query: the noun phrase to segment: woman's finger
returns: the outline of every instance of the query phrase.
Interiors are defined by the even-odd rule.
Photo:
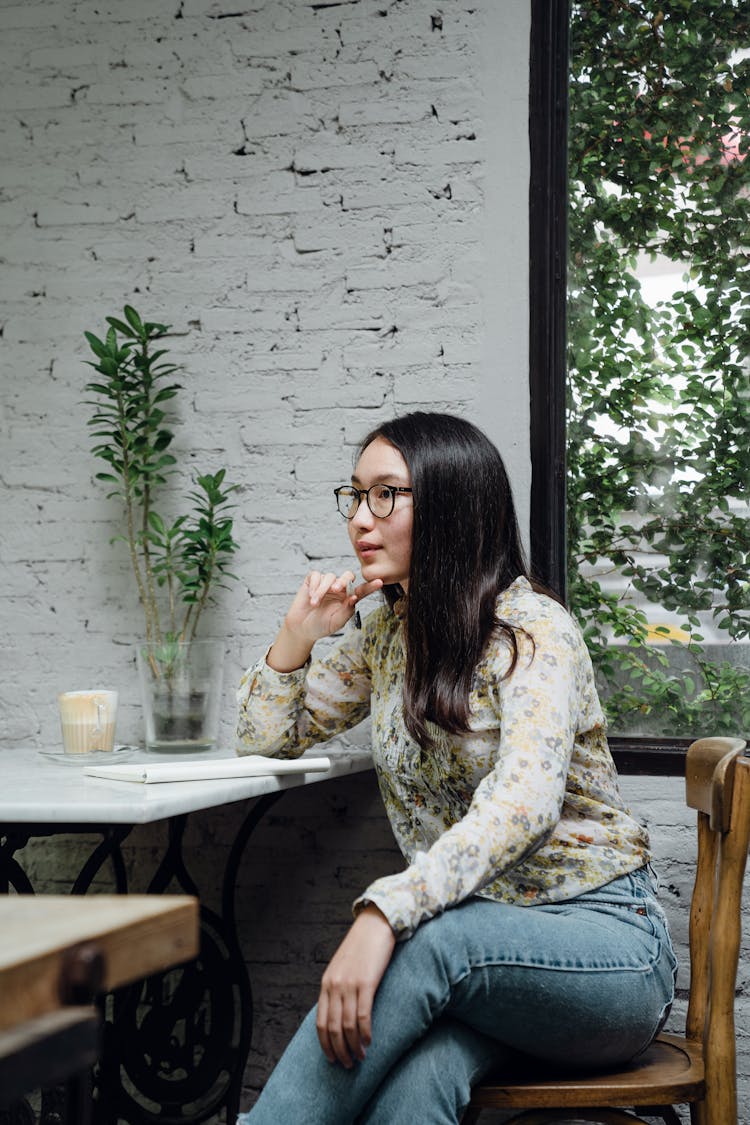
[[[330,998],[328,1013],[328,1024],[327,1029],[330,1046],[336,1060],[347,1069],[351,1068],[353,1063],[344,1034],[343,1027],[342,1002],[340,994],[334,992]]]
[[[358,1011],[359,1005],[357,988],[349,988],[342,998],[342,1030],[344,1039],[349,1052],[352,1058],[362,1060],[366,1056],[360,1034]]]
[[[337,577],[330,587],[330,593],[336,595],[340,595],[343,601],[350,598],[354,580],[354,575],[350,571],[344,573]]]
[[[323,599],[336,581],[336,576],[333,572],[329,572],[321,576],[314,592],[311,591],[310,601],[312,605],[316,606],[320,604]]]
[[[310,600],[318,587],[322,576],[319,571],[312,571],[305,577],[304,585],[307,589]]]
[[[319,996],[318,1003],[316,1021],[316,1028],[319,1040],[322,1050],[329,1062],[333,1063],[337,1060],[331,1044],[328,1028],[328,1024],[330,1005],[328,993],[326,989],[322,988]]]
[[[372,1010],[375,993],[375,989],[368,985],[360,986],[357,998],[357,1018],[358,1032],[362,1048],[361,1058],[364,1058],[365,1050],[370,1044],[372,1040],[372,1028],[371,1024]]]
[[[380,590],[383,588],[383,579],[376,579],[357,585],[352,591],[358,602],[371,594]]]
[[[344,591],[349,598],[353,593],[355,581],[355,576],[353,572],[349,570],[342,573],[337,580],[334,589]]]

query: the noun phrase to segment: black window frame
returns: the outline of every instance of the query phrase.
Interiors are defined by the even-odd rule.
[[[566,595],[566,298],[567,269],[567,144],[569,91],[569,0],[531,0],[529,119],[530,166],[529,207],[529,294],[530,298],[529,341],[531,422],[530,431],[531,481],[530,551],[532,567],[537,577],[565,601]],[[619,770],[633,774],[684,775],[684,757],[690,738],[641,738],[612,736],[609,742]]]

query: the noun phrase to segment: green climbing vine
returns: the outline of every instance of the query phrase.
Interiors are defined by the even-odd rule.
[[[568,423],[569,598],[590,645],[613,732],[668,735],[750,732],[750,158],[750,7],[745,0],[675,0],[661,5],[613,0],[574,0],[571,9],[571,62],[569,166],[569,400]],[[643,264],[667,261],[681,278],[673,294],[653,303],[643,298]]]

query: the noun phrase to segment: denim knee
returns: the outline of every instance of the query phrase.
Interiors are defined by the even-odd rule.
[[[443,1017],[417,1042],[389,1072],[386,1079],[356,1121],[356,1125],[409,1125],[424,1120],[425,1107],[429,1106],[430,1125],[456,1125],[469,1101],[472,1087],[501,1059],[503,1053],[498,1044],[458,1021]]]

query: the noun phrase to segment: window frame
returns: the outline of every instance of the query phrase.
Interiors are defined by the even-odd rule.
[[[530,174],[529,197],[529,339],[531,496],[530,541],[531,566],[536,576],[565,601],[566,597],[566,317],[568,192],[567,187],[567,158],[570,0],[531,0],[529,111]],[[684,757],[690,738],[644,738],[611,736],[609,742],[619,771],[631,774],[684,776]]]

